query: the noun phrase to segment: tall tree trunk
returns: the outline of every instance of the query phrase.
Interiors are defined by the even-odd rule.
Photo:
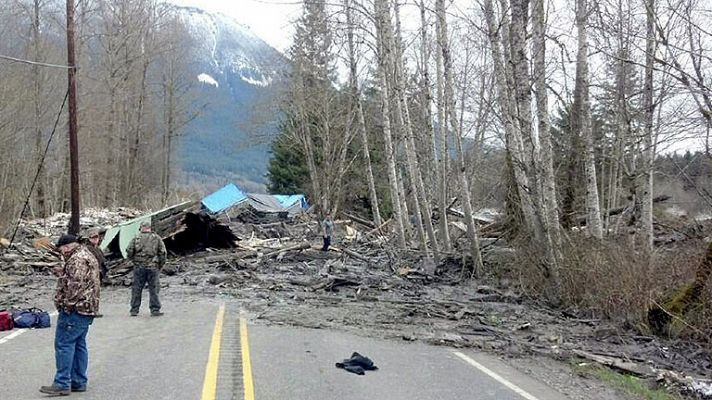
[[[163,145],[163,154],[162,189],[162,203],[165,207],[168,203],[171,184],[172,160],[172,144],[176,129],[176,85],[174,65],[173,59],[168,61],[167,71],[164,75],[164,91],[163,95],[164,105],[165,130],[162,141]]]
[[[426,9],[425,0],[421,0],[419,4],[420,16],[420,95],[421,111],[424,121],[422,130],[423,154],[423,158],[427,160],[427,170],[425,173],[427,191],[429,198],[435,198],[438,172],[437,162],[438,154],[432,109],[433,101],[430,73],[430,40],[426,15]]]
[[[440,233],[443,244],[444,251],[451,251],[452,247],[449,231],[448,217],[447,213],[448,201],[447,181],[449,168],[449,149],[447,123],[447,115],[445,98],[444,93],[443,64],[442,52],[436,52],[436,78],[437,116],[438,126],[436,150],[440,152],[436,156],[438,168],[438,204],[440,227]],[[445,34],[439,27],[436,31],[436,40],[439,42],[443,41]],[[444,0],[436,0],[436,9],[441,7],[444,8]]]
[[[494,72],[496,80],[497,92],[496,100],[500,110],[500,115],[505,131],[505,141],[510,157],[517,193],[510,198],[519,200],[518,208],[520,209],[524,224],[527,232],[534,232],[534,213],[533,204],[529,190],[529,180],[527,176],[523,141],[518,126],[518,121],[515,117],[516,113],[516,101],[511,88],[514,86],[510,66],[509,57],[505,58],[507,47],[502,45],[500,37],[500,27],[495,21],[495,14],[492,0],[484,0],[484,9],[491,52],[494,65]],[[503,17],[501,31],[507,34],[508,30],[507,18]]]
[[[394,4],[395,14],[398,22],[395,40],[395,53],[393,70],[395,74],[395,91],[397,96],[396,115],[403,129],[407,163],[411,186],[414,196],[416,222],[421,230],[425,231],[433,249],[436,261],[439,261],[439,248],[437,239],[434,232],[431,215],[432,211],[428,200],[417,154],[413,128],[408,107],[408,101],[405,89],[406,81],[402,51],[403,42],[400,30],[400,23],[398,5]],[[423,239],[424,249],[428,255],[430,253],[427,244]]]
[[[405,171],[400,161],[396,160],[396,165],[397,185],[401,207],[401,215],[402,223],[404,226],[404,230],[407,238],[412,238],[413,232],[410,215],[412,215],[410,211],[404,183],[405,177],[404,178]],[[398,147],[398,140],[394,138],[394,149]],[[392,107],[392,102],[388,105]],[[389,93],[392,91],[389,87]]]
[[[115,172],[115,158],[116,148],[115,144],[116,110],[116,89],[113,82],[110,79],[109,104],[109,108],[108,121],[106,133],[105,163],[103,192],[103,207],[112,207],[114,204],[114,196],[113,183],[116,179]]]
[[[655,0],[645,0],[647,29],[646,36],[646,52],[645,75],[643,94],[643,104],[645,116],[645,127],[643,141],[643,149],[640,175],[643,181],[640,186],[642,190],[641,203],[642,201],[641,220],[642,234],[647,251],[652,253],[653,245],[653,167],[654,156],[653,133],[654,105],[653,100],[653,65],[656,45],[654,21],[655,17]]]
[[[307,161],[307,166],[314,195],[321,210],[324,213],[330,212],[329,206],[326,202],[320,181],[320,176],[316,166],[315,155],[315,149],[310,130],[303,118],[299,125],[302,132],[302,137],[304,141],[305,150],[305,154]]]
[[[401,194],[398,185],[399,179],[396,168],[393,140],[391,129],[390,114],[391,110],[389,86],[387,81],[388,63],[390,56],[388,47],[386,43],[385,30],[385,24],[390,24],[390,15],[387,0],[375,0],[374,4],[377,33],[378,49],[378,80],[380,85],[381,95],[381,114],[384,139],[386,161],[390,187],[392,206],[396,222],[398,243],[401,248],[406,248],[405,231],[405,227],[403,221],[403,212],[401,202]]]
[[[574,94],[574,111],[572,115],[572,126],[575,126],[574,132],[579,131],[584,139],[584,166],[586,185],[586,202],[587,228],[592,236],[601,239],[603,234],[596,173],[594,141],[592,129],[589,92],[587,27],[588,21],[588,0],[576,0],[576,21],[578,36],[578,49],[576,65],[576,80]]]
[[[520,161],[524,165],[529,183],[528,190],[528,197],[531,202],[534,220],[530,227],[535,239],[541,243],[545,243],[545,219],[544,200],[542,195],[540,169],[537,149],[532,131],[532,111],[531,78],[529,73],[530,65],[528,58],[526,42],[527,34],[529,0],[510,0],[511,16],[510,33],[511,61],[513,76],[515,99],[516,125],[520,131],[519,135],[521,139],[523,151]]]
[[[141,185],[139,182],[139,172],[141,165],[139,157],[142,144],[142,128],[144,112],[144,105],[147,94],[146,87],[146,80],[149,64],[149,58],[144,54],[144,61],[142,65],[140,86],[139,87],[139,95],[136,113],[136,120],[132,140],[130,144],[128,161],[129,165],[128,172],[127,191],[131,204],[137,204],[142,199],[141,192]]]
[[[364,113],[358,86],[357,68],[354,45],[354,25],[350,0],[344,0],[344,4],[347,21],[347,31],[349,62],[350,84],[352,99],[356,113],[356,120],[362,144],[362,151],[364,159],[368,185],[370,202],[374,222],[376,226],[382,226],[382,221],[371,160],[369,143]]]
[[[37,177],[36,190],[36,202],[38,215],[43,218],[48,215],[46,196],[46,171],[43,165],[42,155],[44,150],[44,143],[42,131],[42,80],[43,74],[38,65],[33,65],[32,69],[33,73],[34,89],[34,113],[35,143],[36,165],[40,172]],[[40,26],[40,0],[34,0],[34,15],[32,29],[33,53],[35,61],[40,61],[41,57]]]
[[[449,43],[447,33],[447,21],[445,13],[444,0],[436,0],[436,7],[437,24],[438,36],[438,44],[441,51],[443,63],[443,75],[445,107],[448,113],[448,118],[450,122],[450,128],[455,136],[458,155],[458,167],[457,172],[460,189],[461,202],[463,206],[465,214],[465,220],[467,227],[467,235],[470,242],[470,252],[474,263],[475,274],[480,275],[484,269],[480,251],[477,230],[474,220],[471,199],[470,186],[467,178],[466,169],[465,157],[462,145],[462,141],[460,127],[457,117],[454,96],[452,73],[452,62]],[[446,213],[446,209],[442,209],[442,213]]]
[[[560,286],[559,269],[561,254],[561,235],[556,194],[556,184],[553,163],[553,153],[549,123],[546,72],[545,24],[546,18],[544,0],[533,0],[532,7],[532,23],[533,33],[532,42],[533,74],[537,108],[538,131],[541,159],[538,165],[537,173],[540,177],[543,201],[541,205],[543,209],[543,231],[545,238],[545,242],[549,273],[557,292]]]

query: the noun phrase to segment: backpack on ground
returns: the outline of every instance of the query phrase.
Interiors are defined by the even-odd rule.
[[[5,310],[1,310],[3,311],[0,311],[0,331],[11,330],[12,330],[14,326],[14,322],[11,313]]]
[[[43,310],[36,308],[32,308],[30,309],[24,309],[14,310],[12,313],[12,318],[14,322],[14,326],[17,328],[49,328],[51,325],[49,313]]]

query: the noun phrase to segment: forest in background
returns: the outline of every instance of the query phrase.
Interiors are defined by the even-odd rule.
[[[82,1],[77,9],[76,26],[77,80],[78,84],[82,203],[84,207],[106,207],[129,206],[142,208],[157,207],[179,198],[177,181],[179,170],[176,152],[186,124],[197,116],[194,76],[190,75],[189,63],[192,39],[176,9],[154,0],[128,0],[119,2],[99,1]],[[4,3],[0,10],[0,37],[16,39],[0,41],[0,54],[43,63],[31,64],[3,59],[0,71],[0,161],[0,217],[3,228],[8,229],[17,219],[32,187],[25,218],[42,217],[69,210],[69,163],[67,137],[67,76],[66,61],[66,26],[64,2],[49,0],[19,0]]]

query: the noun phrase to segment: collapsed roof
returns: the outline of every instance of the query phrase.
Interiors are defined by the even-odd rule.
[[[262,213],[276,214],[285,213],[291,216],[298,214],[302,212],[309,207],[306,197],[302,194],[279,194],[275,195],[254,193],[246,193],[239,189],[236,185],[231,183],[202,199],[201,203],[206,210],[213,214],[227,212],[235,208],[250,208],[255,211]]]
[[[232,248],[238,239],[229,228],[219,223],[213,218],[202,211],[199,203],[194,201],[186,201],[127,221],[108,229],[99,248],[127,259],[127,248],[131,240],[138,235],[140,226],[144,222],[151,222],[152,230],[162,238],[168,250],[177,253],[183,253],[208,247],[223,248]]]

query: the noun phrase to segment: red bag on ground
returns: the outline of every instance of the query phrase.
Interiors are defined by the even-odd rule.
[[[13,319],[11,313],[3,310],[4,311],[0,311],[0,331],[11,330],[13,329],[14,325]]]

